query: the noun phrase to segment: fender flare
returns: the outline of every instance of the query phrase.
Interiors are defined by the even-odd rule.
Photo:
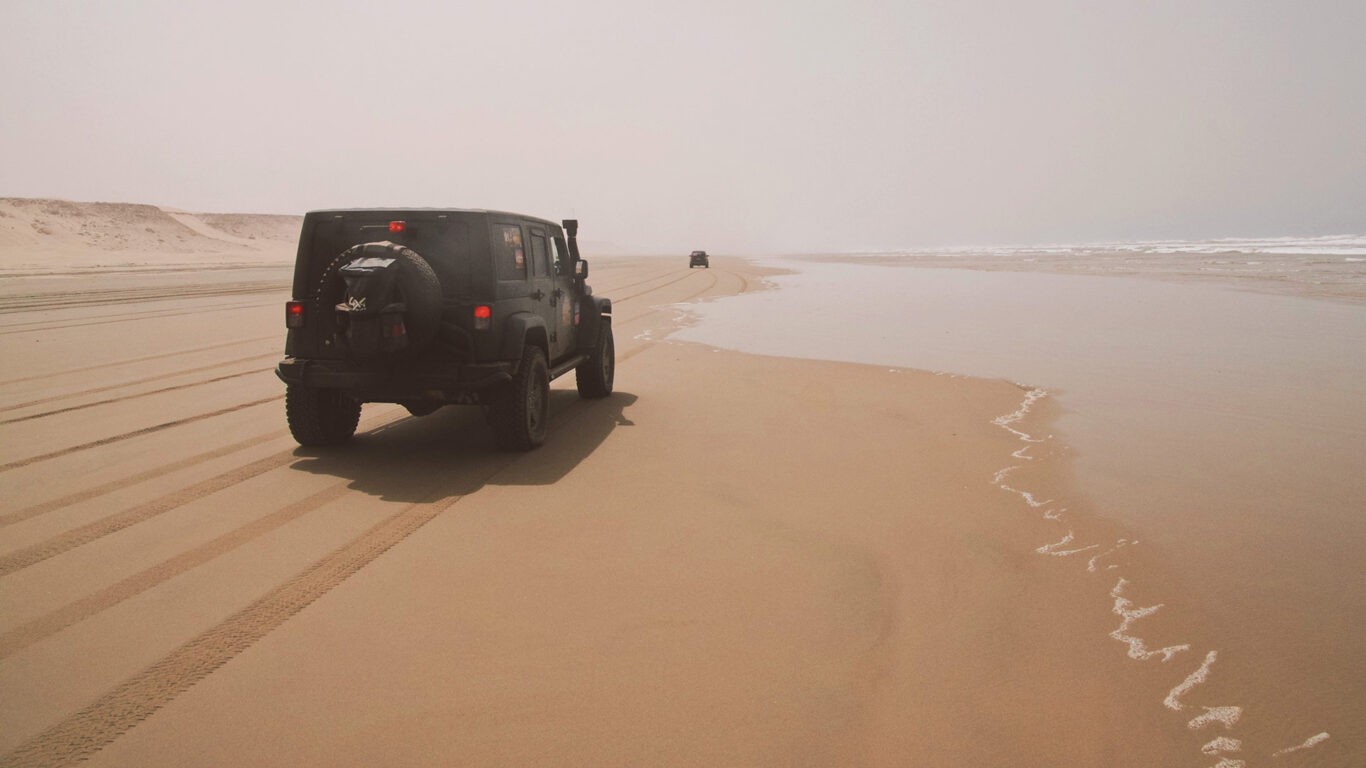
[[[602,320],[611,321],[611,300],[603,297],[589,296],[584,298],[583,303],[580,308],[581,319],[577,337],[579,352],[586,353],[591,350],[596,343],[598,336],[598,330]]]
[[[549,359],[548,333],[544,319],[538,314],[524,311],[512,314],[504,320],[502,342],[497,357],[502,360],[520,360],[525,345],[529,343],[539,346],[547,353]]]

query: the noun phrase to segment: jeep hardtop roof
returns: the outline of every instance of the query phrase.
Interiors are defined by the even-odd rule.
[[[483,215],[513,218],[537,222],[552,227],[560,228],[561,224],[536,217],[502,210],[420,207],[381,207],[377,208],[348,208],[320,209],[307,212],[305,216],[317,216],[355,214],[393,215],[414,213],[427,214],[450,214]]]

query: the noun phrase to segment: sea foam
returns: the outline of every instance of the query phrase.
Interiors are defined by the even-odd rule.
[[[1196,686],[1207,680],[1210,668],[1217,659],[1217,652],[1212,650],[1208,652],[1200,667],[1185,678],[1185,680],[1172,689],[1162,703],[1168,708],[1175,711],[1182,711],[1185,705],[1180,702],[1180,698]]]
[[[1098,548],[1100,544],[1094,544],[1078,548],[1068,549],[1061,549],[1072,542],[1074,538],[1074,532],[1070,529],[1062,540],[1051,544],[1047,544],[1036,549],[1036,553],[1054,556],[1067,556]]]
[[[1163,662],[1167,662],[1176,654],[1190,649],[1189,644],[1172,645],[1152,651],[1147,650],[1146,641],[1128,633],[1134,622],[1159,610],[1163,604],[1135,608],[1133,602],[1123,596],[1123,591],[1129,582],[1121,577],[1109,594],[1115,600],[1111,611],[1121,617],[1122,621],[1119,627],[1109,633],[1110,637],[1124,643],[1128,646],[1127,654],[1130,658],[1141,661],[1160,655]]]
[[[1301,744],[1283,749],[1273,753],[1273,756],[1279,756],[1311,748],[1329,739],[1330,735],[1326,732],[1322,732],[1308,738]]]

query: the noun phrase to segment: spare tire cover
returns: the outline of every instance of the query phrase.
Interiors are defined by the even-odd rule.
[[[318,297],[325,302],[345,296],[346,286],[339,270],[349,263],[362,258],[392,259],[398,262],[397,274],[392,287],[393,295],[387,300],[405,304],[403,319],[408,339],[408,345],[398,354],[405,357],[418,353],[431,344],[437,333],[441,320],[441,289],[439,279],[428,263],[418,254],[405,246],[386,241],[357,244],[346,250],[333,261],[321,277]]]

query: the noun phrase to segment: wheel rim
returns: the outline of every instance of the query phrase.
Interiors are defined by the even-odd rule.
[[[612,379],[614,363],[614,348],[612,339],[609,337],[604,345],[604,350],[601,362],[601,370],[603,383],[611,385]]]

